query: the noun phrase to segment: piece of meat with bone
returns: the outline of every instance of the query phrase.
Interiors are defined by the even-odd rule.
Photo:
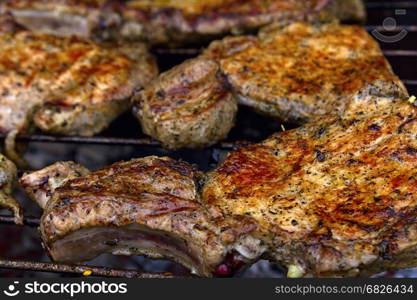
[[[57,164],[43,170],[26,175],[21,180],[22,186],[44,209],[40,227],[41,235],[46,249],[53,260],[61,262],[78,262],[91,259],[103,253],[111,253],[119,255],[144,255],[154,258],[162,258],[174,260],[189,268],[192,272],[200,276],[229,275],[257,259],[265,249],[259,240],[247,234],[256,228],[254,222],[244,216],[235,218],[224,217],[215,210],[211,210],[200,203],[199,192],[200,181],[204,179],[204,175],[188,164],[168,158],[149,157],[126,162],[118,163],[98,171],[85,175],[85,169],[72,163]],[[66,174],[70,174],[73,179],[62,181]],[[62,184],[58,188],[55,176]],[[85,247],[85,239],[89,239],[89,246]],[[69,171],[63,171],[67,166]]]
[[[14,219],[16,224],[23,224],[23,214],[19,203],[14,199],[12,195],[15,185],[17,181],[17,169],[13,162],[9,160],[4,156],[0,153],[0,206],[8,209],[12,211],[14,215]]]
[[[263,26],[274,22],[287,23],[297,20],[328,20],[339,19],[343,21],[358,22],[363,22],[366,17],[365,9],[361,0],[275,0],[271,1],[257,0],[151,0],[134,0],[128,1],[98,0],[7,0],[3,2],[3,10],[12,14],[18,22],[32,31],[67,36],[76,35],[101,40],[118,39],[139,40],[154,44],[161,44],[175,46],[201,42],[235,33],[252,32]]]
[[[241,105],[252,107],[260,113],[274,117],[284,122],[300,124],[334,113],[341,114],[349,105],[355,94],[368,84],[378,82],[394,83],[401,87],[405,97],[408,93],[401,81],[394,73],[375,40],[361,27],[335,24],[319,25],[312,25],[304,23],[295,23],[288,26],[272,25],[264,30],[256,41],[253,37],[243,38],[227,38],[222,41],[216,41],[205,51],[204,55],[218,60],[222,71],[226,76]]]
[[[261,143],[233,151],[220,166],[208,175],[208,180],[201,193],[204,205],[220,209],[226,216],[248,216],[257,221],[259,234],[269,246],[268,251],[270,259],[287,268],[289,277],[339,277],[368,276],[379,272],[413,267],[417,266],[417,192],[416,188],[417,146],[417,108],[403,97],[403,90],[396,85],[387,86],[385,83],[379,86],[370,84],[353,98],[343,115],[323,118],[296,129],[278,134]]]
[[[186,62],[162,74],[134,98],[134,106],[135,114],[140,121],[143,132],[162,142],[165,147],[170,149],[197,148],[214,144],[226,138],[234,123],[237,110],[237,102],[230,90],[224,77],[219,70],[218,64],[213,60],[198,58]]]
[[[14,150],[13,139],[19,133],[23,133],[37,127],[46,132],[57,134],[91,136],[103,130],[119,115],[130,108],[130,98],[133,94],[134,90],[141,87],[156,76],[157,72],[156,64],[143,45],[119,45],[109,49],[93,42],[76,38],[60,38],[43,34],[38,34],[25,31],[8,33],[0,33],[0,132],[12,136],[6,149],[9,157],[18,160]]]

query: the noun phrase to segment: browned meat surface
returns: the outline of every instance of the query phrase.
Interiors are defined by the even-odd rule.
[[[220,72],[217,63],[211,60],[198,58],[186,62],[161,75],[149,85],[135,99],[135,113],[141,123],[143,131],[147,134],[160,141],[166,148],[173,149],[202,147],[213,144],[225,138],[233,126],[237,109],[237,102],[231,93],[224,77]]]
[[[147,41],[153,44],[162,44],[176,45],[195,42],[233,33],[240,33],[255,30],[260,27],[275,22],[287,23],[296,20],[330,20],[337,18],[346,21],[362,22],[365,18],[365,10],[361,0],[272,0],[266,1],[260,0],[133,0],[124,2],[113,0],[5,0],[3,10],[11,12],[16,20],[31,30],[64,36],[77,35],[84,37],[103,39],[121,38]]]
[[[61,73],[53,85],[50,85],[51,91],[47,96],[45,105],[37,111],[34,117],[35,125],[42,131],[65,135],[91,136],[100,132],[122,113],[129,109],[131,105],[131,97],[134,91],[143,87],[157,75],[158,71],[155,60],[147,51],[146,47],[142,44],[125,44],[114,46],[110,49],[93,47],[97,49],[82,50],[75,47],[76,62],[72,62],[74,67]],[[69,52],[68,55],[74,55],[74,52]]]
[[[197,58],[186,62],[161,75],[149,85],[135,99],[135,111],[145,133],[162,142],[164,146],[171,149],[190,148],[210,145],[224,139],[232,127],[237,107],[230,91],[238,98],[241,104],[250,106],[262,113],[290,123],[304,123],[331,114],[342,114],[354,99],[355,95],[368,84],[377,85],[389,95],[391,83],[397,85],[403,97],[407,97],[408,93],[402,82],[393,72],[377,43],[360,27],[335,24],[327,25],[309,25],[305,23],[295,23],[289,26],[274,25],[263,30],[259,37],[250,36],[228,37],[222,40],[213,42],[203,54]]]
[[[241,104],[249,106],[264,114],[275,117],[285,122],[298,123],[303,123],[331,113],[342,113],[351,102],[354,95],[368,84],[390,85],[394,83],[403,89],[403,95],[407,96],[407,92],[400,80],[392,71],[391,67],[382,53],[377,42],[372,39],[364,29],[356,26],[346,26],[334,24],[328,25],[310,25],[303,23],[296,23],[286,27],[276,26],[264,30],[259,39],[255,41],[251,37],[245,38],[227,38],[223,41],[215,41],[204,54],[219,60],[222,70],[227,77],[233,89]]]
[[[53,176],[67,176],[61,171],[56,175],[56,166],[25,176],[21,181],[29,194],[42,204],[47,193],[45,209],[41,224],[41,236],[53,260],[72,262],[86,260],[105,252],[124,255],[141,254],[156,258],[168,258],[183,264],[201,276],[222,275],[228,274],[263,257],[272,260],[287,268],[289,277],[340,277],[367,276],[378,272],[416,266],[417,214],[415,171],[417,164],[417,108],[403,97],[403,90],[395,84],[382,86],[370,84],[357,94],[342,115],[323,118],[293,130],[278,134],[259,144],[242,148],[234,152],[216,169],[205,176],[187,164],[166,158],[149,157],[115,165],[87,175],[68,172],[78,178],[68,180],[57,188]],[[89,248],[78,251],[87,237],[91,242]]]
[[[68,181],[76,178],[84,176],[90,173],[90,171],[84,167],[73,162],[58,162],[39,171],[30,174],[26,174],[20,179],[20,183],[30,197],[43,209],[45,209],[47,204],[55,190],[57,188],[64,184]]]
[[[211,173],[202,193],[204,205],[219,209],[227,216],[249,216],[258,223],[258,234],[268,246],[269,258],[288,268],[290,277],[365,276],[386,270],[393,270],[417,266],[417,192],[416,188],[417,144],[417,108],[402,97],[403,91],[395,85],[390,85],[390,92],[387,97],[388,85],[380,86],[368,85],[366,89],[357,94],[341,117],[332,117],[313,122],[297,129],[278,134],[261,143],[235,151],[215,170]]]
[[[59,38],[48,35],[20,31],[0,34],[0,132],[13,135],[30,130],[34,125],[44,131],[58,134],[90,136],[101,131],[109,125],[111,121],[130,107],[130,99],[135,89],[141,87],[155,76],[157,72],[156,64],[143,45],[124,45],[116,46],[111,50],[92,42],[75,38]]]
[[[0,153],[0,207],[6,208],[10,210],[14,213],[15,219],[16,224],[23,224],[23,216],[22,211],[19,204],[12,196],[15,184],[17,180],[17,169],[15,165],[9,160],[4,156]]]
[[[225,218],[201,205],[198,191],[203,175],[188,164],[167,158],[149,157],[117,164],[87,175],[72,163],[59,164],[23,177],[21,183],[29,194],[44,207],[40,230],[46,249],[54,260],[64,262],[77,262],[91,259],[105,252],[121,255],[141,254],[154,258],[167,258],[182,263],[195,273],[202,276],[210,276],[214,273],[224,275],[251,262],[262,254],[263,249],[258,240],[246,234],[257,226],[245,217]],[[75,178],[61,182],[67,174]],[[44,194],[48,194],[46,206]],[[88,239],[88,248],[84,243]]]

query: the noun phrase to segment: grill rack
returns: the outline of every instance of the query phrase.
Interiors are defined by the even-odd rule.
[[[170,273],[161,273],[145,272],[133,270],[108,268],[84,265],[66,264],[20,260],[0,259],[0,270],[5,269],[29,271],[44,272],[76,275],[89,274],[93,276],[104,277],[135,278],[161,278],[194,277],[192,276],[180,276]],[[96,145],[126,146],[162,148],[160,143],[150,138],[91,137],[61,137],[33,134],[35,135],[26,135],[18,137],[18,141],[48,143],[64,143],[73,144]],[[417,9],[417,1],[383,1],[367,0],[366,5],[369,13],[379,9],[387,10],[398,9]],[[192,57],[198,55],[202,49],[190,48],[192,49],[154,49],[155,54],[169,57],[186,56]],[[387,49],[383,49],[384,54],[388,59],[398,57],[415,58],[417,61],[417,50]],[[229,151],[251,143],[250,142],[225,142],[215,145],[210,148],[213,152],[216,149]],[[417,74],[414,78],[401,78],[410,91],[417,93]],[[24,216],[24,225],[30,227],[38,227],[40,222],[39,217],[29,216]],[[0,224],[10,225],[14,225],[14,220],[12,216],[6,215],[0,215]],[[388,32],[382,25],[367,25],[365,27],[368,32],[375,30],[382,32]],[[406,25],[398,28],[397,31],[405,29],[411,34],[417,34],[417,25]],[[0,139],[5,138],[1,134]]]

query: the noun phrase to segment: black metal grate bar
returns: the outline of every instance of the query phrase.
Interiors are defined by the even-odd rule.
[[[147,138],[135,139],[137,138],[128,138],[106,137],[61,137],[57,136],[37,135],[24,135],[17,138],[18,141],[29,142],[61,143],[101,145],[109,145],[136,146],[149,147],[162,148],[162,145],[157,141]],[[250,144],[247,142],[223,142],[211,147],[213,148],[225,150],[232,150]],[[4,135],[0,135],[0,139],[4,139],[6,137]]]
[[[97,276],[102,277],[125,278],[140,278],[144,279],[157,278],[168,278],[189,277],[191,276],[178,276],[171,273],[161,273],[141,272],[133,270],[126,270],[92,266],[76,265],[71,265],[56,263],[37,262],[18,260],[8,260],[0,259],[0,269],[8,269],[29,271],[44,272],[67,274],[72,274],[82,276]]]
[[[202,50],[200,49],[186,49],[178,48],[176,49],[155,49],[152,51],[156,54],[161,55],[184,55],[195,56],[201,54]],[[406,56],[411,57],[416,56],[417,58],[417,50],[383,50],[384,55],[388,57],[395,56]],[[378,26],[373,27],[378,29]]]
[[[413,8],[417,8],[417,2],[415,1],[385,1],[381,2],[367,2],[365,6],[369,9],[402,9]]]
[[[40,222],[39,218],[30,216],[26,216],[25,218],[24,216],[24,225],[31,227],[37,227],[39,226]],[[0,215],[0,224],[16,225],[15,224],[14,219],[12,216]]]

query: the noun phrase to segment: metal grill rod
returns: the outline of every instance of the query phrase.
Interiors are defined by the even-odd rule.
[[[39,218],[30,216],[25,216],[24,219],[24,225],[31,227],[38,227],[40,223],[40,222]],[[0,224],[2,224],[15,225],[14,218],[13,216],[0,215]]]
[[[194,56],[199,55],[202,51],[202,49],[188,49],[178,48],[176,49],[155,49],[152,51],[156,54],[161,55],[185,55]],[[395,56],[407,56],[405,57],[411,56],[409,57],[417,56],[417,50],[383,50],[384,55],[388,57]],[[377,26],[374,27],[377,28]]]
[[[365,4],[368,9],[396,9],[417,8],[417,2],[415,1],[401,1],[397,2],[391,1],[392,2],[386,1],[382,2],[366,2]]]
[[[36,262],[20,260],[8,260],[0,259],[0,269],[8,269],[40,272],[61,273],[79,275],[88,274],[88,276],[113,277],[124,278],[140,278],[144,279],[157,278],[166,278],[193,277],[191,276],[178,276],[171,273],[163,273],[141,272],[133,270],[125,270],[91,266],[71,265],[56,263]]]
[[[40,135],[25,135],[17,138],[18,141],[35,142],[62,143],[88,144],[107,145],[114,145],[137,146],[142,146],[162,148],[161,144],[158,142],[149,138],[143,138],[139,139],[131,138],[101,137],[63,137]],[[251,143],[241,141],[243,142],[224,142],[213,146],[213,148],[221,149],[226,150],[233,150],[242,146],[247,145]],[[0,139],[4,139],[6,137],[4,135],[0,135]]]

